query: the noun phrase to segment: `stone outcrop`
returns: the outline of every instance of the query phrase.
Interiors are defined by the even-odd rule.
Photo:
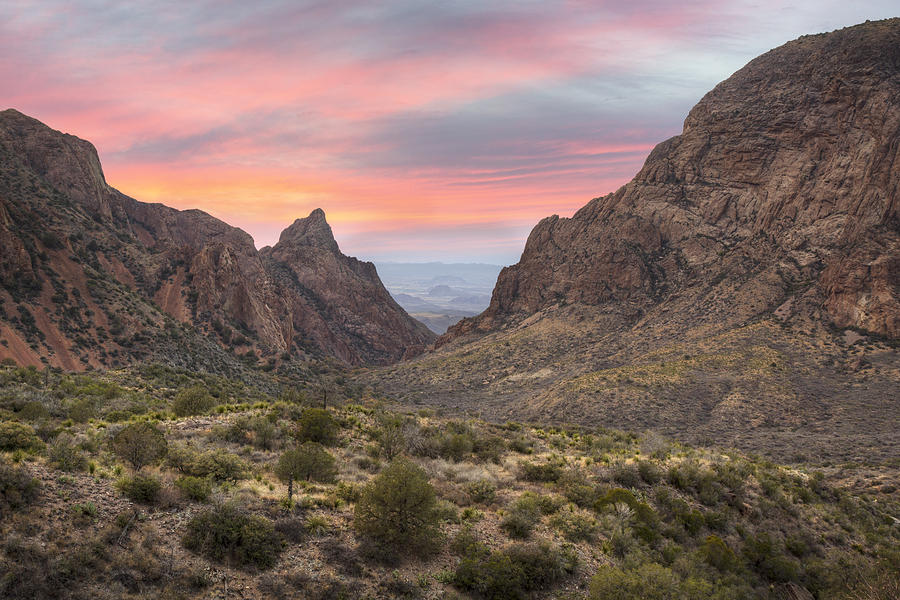
[[[639,321],[649,310],[668,304],[687,326],[705,322],[740,324],[770,313],[785,321],[811,320],[840,327],[854,327],[894,339],[900,334],[900,18],[800,38],[759,57],[711,90],[688,114],[682,134],[657,145],[633,180],[613,194],[592,200],[571,218],[548,217],[534,227],[518,264],[502,270],[489,307],[482,315],[458,323],[439,342],[516,325],[538,311],[573,303],[597,306],[618,313],[624,326]]]
[[[11,356],[20,362],[45,361],[61,367],[111,366],[154,357],[194,365],[197,356],[156,357],[158,348],[179,346],[179,335],[204,337],[203,346],[245,356],[248,352],[273,361],[286,354],[332,356],[352,364],[391,362],[422,351],[434,336],[393,302],[381,283],[373,265],[342,255],[321,210],[287,228],[275,248],[257,251],[250,235],[199,210],[180,211],[165,206],[135,201],[107,185],[94,146],[83,140],[54,130],[12,109],[0,113],[0,319],[4,323],[0,357]]]

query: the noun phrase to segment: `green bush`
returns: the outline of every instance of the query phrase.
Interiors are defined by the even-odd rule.
[[[406,554],[416,553],[422,555],[435,550],[439,539],[439,513],[434,490],[423,470],[407,459],[400,458],[392,462],[363,489],[355,508],[353,525],[358,535],[378,548],[385,558],[390,559]]]
[[[178,477],[173,484],[188,498],[197,501],[203,502],[207,500],[212,492],[213,487],[210,479],[205,477],[199,477],[187,475]]]
[[[532,482],[556,482],[560,480],[563,474],[563,466],[557,461],[550,460],[542,463],[527,462],[525,461],[519,463],[519,479]]]
[[[110,443],[111,448],[116,455],[127,462],[136,470],[140,470],[143,466],[152,464],[164,457],[168,449],[168,445],[163,432],[154,425],[147,422],[138,422],[126,426],[113,436]]]
[[[637,521],[633,527],[635,534],[641,539],[649,543],[659,538],[659,517],[648,504],[641,502],[628,490],[621,488],[614,488],[598,499],[594,505],[594,510],[599,513],[618,504],[624,504],[632,510]]]
[[[260,449],[271,450],[275,445],[280,435],[280,432],[277,426],[265,417],[257,417],[251,423],[251,429],[253,433],[253,445]]]
[[[303,411],[299,421],[297,434],[298,438],[301,442],[315,442],[327,446],[331,446],[336,445],[339,428],[338,423],[327,409],[317,408],[308,408]]]
[[[503,550],[491,552],[484,546],[476,543],[468,547],[454,574],[453,584],[463,589],[475,593],[484,598],[500,600],[525,598],[528,591],[544,589],[557,582],[575,569],[577,562],[573,553],[563,551],[545,542],[532,544],[514,544]]]
[[[337,469],[335,465],[335,458],[320,444],[313,442],[307,442],[298,447],[287,451],[282,454],[275,468],[275,473],[277,477],[288,485],[288,499],[291,500],[293,495],[293,482],[299,480],[327,482],[333,482],[337,473]]]
[[[601,566],[598,573],[591,579],[589,600],[671,600],[692,599],[699,600],[709,598],[712,591],[711,587],[698,582],[685,583],[671,570],[656,563],[645,563],[632,570],[624,570],[615,566],[607,565]]]
[[[236,566],[243,567],[254,566],[260,568],[268,568],[274,565],[283,548],[283,540],[271,521],[262,517],[248,514],[230,503],[203,512],[195,516],[188,522],[187,531],[182,541],[185,548],[216,561],[226,561]]]
[[[31,476],[25,468],[14,466],[0,461],[0,516],[7,510],[16,510],[33,502],[37,497],[41,485],[39,480]]]
[[[48,457],[51,464],[58,469],[65,471],[84,471],[87,467],[87,460],[80,448],[76,445],[73,437],[68,434],[60,434],[50,447],[48,451]]]
[[[582,470],[572,469],[564,472],[557,483],[559,489],[566,499],[582,508],[591,508],[599,496],[599,492],[596,486],[591,484],[586,475]]]
[[[494,483],[488,480],[480,480],[469,483],[466,487],[466,491],[472,502],[486,504],[492,503],[496,497],[496,487]]]
[[[536,524],[540,521],[542,514],[541,506],[537,496],[529,494],[525,494],[516,500],[501,521],[500,526],[510,537],[514,538],[523,539],[529,537]]]
[[[195,386],[180,390],[172,401],[172,409],[177,417],[184,417],[204,414],[210,411],[216,404],[215,400],[204,386]]]
[[[748,536],[744,543],[743,554],[748,563],[760,574],[767,579],[774,582],[783,583],[797,581],[800,574],[800,566],[797,561],[784,555],[778,539],[768,532],[762,532],[754,536]]]
[[[637,463],[637,470],[640,477],[646,484],[653,485],[659,482],[662,478],[662,472],[660,468],[652,462],[647,460],[642,460]]]
[[[161,488],[161,482],[153,476],[136,475],[132,477],[123,477],[116,482],[116,487],[127,497],[133,501],[143,503],[151,503],[155,501]]]
[[[459,432],[457,433],[449,433],[441,438],[439,453],[441,457],[451,460],[455,462],[459,462],[472,453],[474,449],[474,440],[472,435],[468,432]]]
[[[42,449],[44,445],[31,426],[15,422],[4,421],[0,423],[0,450],[11,451],[19,450],[32,451],[36,451]]]
[[[720,571],[724,572],[732,570],[738,565],[737,557],[722,539],[714,535],[709,535],[700,548],[700,554],[706,562]]]
[[[638,466],[634,464],[618,463],[612,469],[611,475],[613,480],[621,486],[625,488],[634,488],[639,486],[642,480],[639,471]]]
[[[237,456],[222,449],[216,449],[203,452],[198,452],[185,446],[175,446],[167,452],[167,461],[170,466],[183,474],[209,478],[215,481],[237,481],[246,477],[249,470],[247,464]]]
[[[597,529],[597,522],[591,515],[578,510],[565,509],[560,511],[550,519],[550,525],[561,532],[566,539],[573,542],[584,541],[591,541],[595,538]]]
[[[393,413],[382,412],[377,415],[377,428],[374,433],[374,437],[378,444],[382,456],[389,462],[407,450],[409,442],[407,431],[411,425],[406,417]]]

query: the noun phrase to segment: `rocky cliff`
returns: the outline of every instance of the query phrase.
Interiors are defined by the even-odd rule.
[[[585,304],[615,313],[623,329],[639,322],[655,308],[670,305],[669,315],[653,317],[661,321],[680,319],[687,327],[707,323],[739,325],[770,314],[792,324],[810,321],[860,329],[892,339],[900,335],[900,18],[800,38],[761,56],[710,91],[688,114],[682,134],[657,145],[634,180],[614,193],[591,201],[571,218],[550,217],[540,222],[530,235],[519,263],[501,272],[488,311],[453,327],[440,342],[514,326],[537,312],[571,304]]]
[[[159,204],[140,203],[106,184],[95,148],[88,142],[56,131],[12,109],[0,114],[0,358],[11,357],[23,364],[47,363],[70,369],[116,365],[155,357],[182,364],[212,368],[236,359],[276,361],[287,355],[331,355],[351,364],[389,362],[422,350],[434,337],[390,299],[372,265],[341,254],[320,209],[289,227],[275,248],[259,253],[248,234],[198,210],[179,211]]]

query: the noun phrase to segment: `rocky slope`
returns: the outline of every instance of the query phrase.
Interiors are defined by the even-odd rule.
[[[797,39],[756,59],[706,95],[688,115],[683,133],[657,146],[633,181],[611,195],[592,200],[571,218],[544,218],[532,231],[519,263],[501,271],[488,310],[476,317],[461,321],[439,340],[436,352],[376,374],[385,391],[405,395],[406,401],[480,413],[491,418],[654,429],[686,439],[715,441],[785,458],[800,454],[820,460],[881,458],[894,461],[900,454],[900,406],[896,401],[900,372],[900,128],[900,18]]]
[[[198,210],[179,211],[159,204],[142,204],[106,184],[96,151],[89,142],[53,130],[13,109],[0,113],[0,358],[10,357],[23,364],[47,363],[69,369],[117,365],[154,357],[178,364],[218,368],[236,361],[238,354],[251,362],[264,356],[274,361],[290,353],[333,356],[351,364],[391,362],[422,349],[434,337],[389,298],[371,264],[341,255],[320,210],[296,222],[282,237],[296,237],[305,228],[319,233],[309,238],[308,251],[282,252],[277,245],[273,255],[257,252],[250,235]],[[371,301],[364,307],[358,300],[365,295]],[[295,275],[314,272],[313,277]]]
[[[469,333],[504,328],[548,307],[576,303],[600,306],[617,313],[626,328],[640,320],[652,307],[672,302],[675,314],[689,321],[735,325],[772,313],[787,321],[812,319],[843,327],[855,327],[893,339],[900,335],[900,105],[900,18],[798,39],[757,58],[706,95],[687,116],[682,134],[657,145],[636,177],[617,192],[590,202],[570,219],[554,216],[543,220],[533,229],[519,263],[501,272],[488,311],[454,327],[443,341]]]

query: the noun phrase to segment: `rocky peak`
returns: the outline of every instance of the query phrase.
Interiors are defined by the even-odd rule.
[[[107,196],[109,192],[96,149],[92,144],[75,136],[58,132],[39,121],[14,109],[8,109],[0,112],[0,145],[3,149],[4,158],[14,161],[24,168],[33,171],[58,189],[65,190],[69,198],[79,203],[92,212],[109,218],[110,212]]]
[[[95,147],[88,142],[55,130],[15,110],[0,111],[0,338],[0,358],[11,356],[21,364],[48,363],[70,369],[116,365],[153,356],[168,362],[214,369],[238,362],[229,351],[271,357],[291,354],[332,356],[353,364],[390,362],[421,352],[434,336],[399,307],[384,290],[373,265],[342,255],[320,208],[285,229],[277,246],[257,251],[250,235],[199,210],[178,210],[129,198],[106,184]],[[191,325],[192,345],[205,348],[201,357],[184,343],[172,344],[173,320]]]
[[[488,331],[518,323],[536,312],[567,304],[584,304],[619,313],[624,327],[656,308],[670,320],[737,324],[769,314],[788,322],[795,318],[860,328],[890,337],[900,336],[900,113],[900,19],[890,19],[798,39],[758,57],[707,94],[689,113],[682,134],[658,144],[634,179],[614,193],[591,201],[571,218],[545,218],[533,229],[519,263],[502,271],[487,312],[458,324],[442,341],[473,331]]]
[[[324,211],[320,208],[316,208],[305,218],[298,218],[289,227],[282,231],[276,248],[287,245],[294,246],[311,246],[329,250],[335,252],[340,252],[330,226],[327,222]]]

